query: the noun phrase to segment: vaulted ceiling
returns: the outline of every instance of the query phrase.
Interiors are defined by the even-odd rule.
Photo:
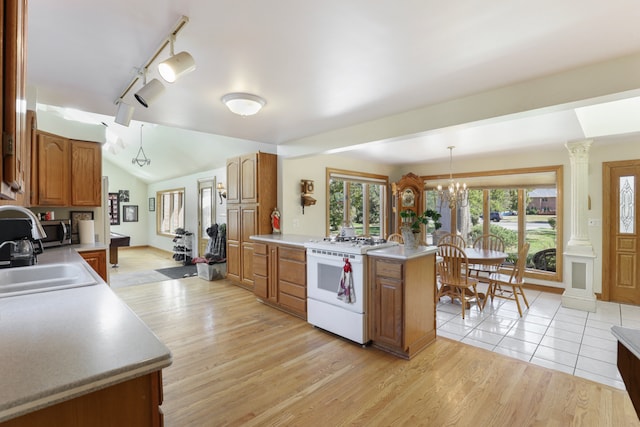
[[[210,145],[188,135],[177,145],[158,146],[157,155],[173,159],[178,150],[215,151],[218,143],[228,148],[238,141],[241,146],[249,141],[282,146],[321,134],[461,99],[501,88],[640,53],[640,4],[633,0],[541,0],[537,1],[499,0],[488,3],[466,0],[452,2],[401,0],[393,2],[327,0],[318,2],[294,0],[265,1],[251,0],[108,0],[29,0],[28,85],[36,90],[38,103],[96,113],[137,152],[139,141],[139,121],[212,135]],[[422,148],[426,142],[439,147],[436,157],[447,158],[446,145],[459,145],[459,155],[473,155],[475,150],[506,150],[515,146],[557,143],[590,136],[593,121],[611,113],[572,108],[547,109],[497,120],[481,120],[405,133],[403,129],[360,136],[361,149],[352,153],[378,161],[402,164],[433,159]],[[175,51],[189,50],[197,64],[197,70],[166,86],[165,94],[146,109],[131,97],[141,83],[128,92],[125,101],[135,106],[133,130],[114,125],[115,101],[184,14],[190,20],[177,36]],[[259,114],[247,118],[234,115],[221,103],[221,97],[228,92],[250,92],[264,97],[268,103]],[[598,131],[603,135],[636,132],[634,128]],[[165,171],[156,170],[147,180],[163,179]],[[155,62],[147,78],[157,77]],[[131,165],[129,154],[119,160]],[[166,48],[159,60],[169,56]],[[192,166],[199,167],[197,155]]]

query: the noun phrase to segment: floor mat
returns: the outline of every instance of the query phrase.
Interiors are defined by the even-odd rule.
[[[160,269],[155,270],[155,271],[164,275],[172,279],[177,279],[194,276],[197,276],[197,268],[195,264],[190,265],[182,266]]]
[[[116,288],[128,286],[137,285],[154,282],[158,282],[167,280],[167,276],[152,270],[142,271],[126,273],[112,273],[109,277],[109,283],[112,288]]]

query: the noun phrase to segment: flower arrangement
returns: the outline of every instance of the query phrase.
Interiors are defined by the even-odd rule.
[[[401,211],[400,214],[402,221],[404,225],[410,227],[411,231],[415,233],[420,233],[420,225],[423,224],[428,225],[430,221],[433,221],[435,231],[442,227],[442,225],[439,221],[441,215],[437,211],[430,209],[425,210],[422,214],[418,215],[412,210],[406,209],[408,210]]]

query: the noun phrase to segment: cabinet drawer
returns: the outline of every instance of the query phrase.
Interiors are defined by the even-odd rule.
[[[290,308],[291,309],[301,313],[306,313],[306,299],[297,298],[297,297],[286,294],[281,292],[279,295],[279,301],[282,305]]]
[[[278,270],[279,278],[288,282],[304,286],[306,286],[306,264],[295,261],[292,261],[280,258],[278,265]]]
[[[279,258],[284,259],[301,262],[305,262],[305,257],[306,253],[304,249],[300,249],[284,247],[279,247]]]
[[[279,283],[279,289],[281,293],[285,293],[289,295],[297,297],[302,299],[306,299],[306,287],[280,280]]]
[[[398,279],[402,279],[402,264],[398,263],[393,263],[382,261],[376,261],[376,265],[375,269],[376,273],[376,276],[381,276],[385,277]]]
[[[267,255],[268,251],[268,247],[266,244],[258,243],[254,243],[254,250],[256,254],[265,255]]]
[[[253,259],[253,267],[255,275],[264,276],[268,276],[268,267],[267,269],[268,260],[267,256],[254,254]]]

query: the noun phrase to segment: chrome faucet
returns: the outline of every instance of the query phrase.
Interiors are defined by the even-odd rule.
[[[36,240],[40,240],[46,237],[46,234],[40,222],[35,214],[31,211],[21,206],[13,205],[0,205],[0,212],[8,211],[12,211],[19,212],[30,219],[31,219],[32,223],[31,234],[32,232],[32,239]]]

